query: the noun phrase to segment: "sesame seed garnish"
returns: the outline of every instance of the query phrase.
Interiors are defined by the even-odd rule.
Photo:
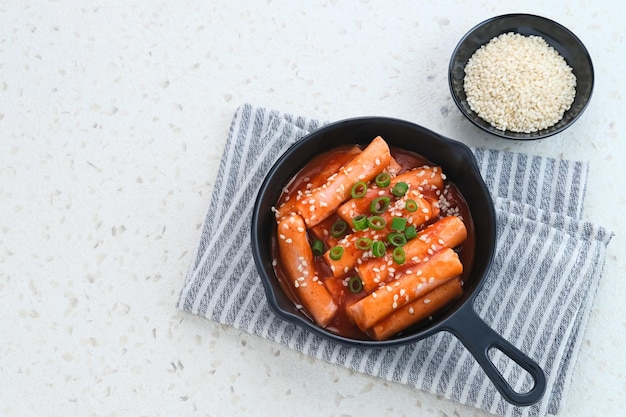
[[[434,277],[430,277],[428,281],[430,283],[434,282],[435,278]]]
[[[414,309],[413,307],[409,307],[408,311],[410,315],[411,314],[414,314]]]
[[[377,296],[376,292],[374,292],[370,295],[372,295],[372,298],[377,298]]]
[[[445,243],[443,239],[438,239],[438,243],[441,245],[444,245]]]
[[[392,305],[392,308],[395,309],[398,307],[397,301],[396,303],[395,301]]]
[[[290,238],[289,238],[284,241],[287,243],[292,243],[292,239]]]
[[[286,238],[284,234],[280,234],[279,237],[280,239],[285,240]]]
[[[431,300],[429,299],[424,299],[424,304],[427,304],[431,302]]]
[[[277,266],[277,261],[278,260],[274,259],[272,261],[272,266],[275,266],[273,267]]]

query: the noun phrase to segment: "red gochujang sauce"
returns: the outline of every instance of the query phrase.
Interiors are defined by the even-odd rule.
[[[437,194],[435,190],[423,190],[422,195],[431,201],[438,201],[441,209],[439,216],[433,218],[418,228],[418,232],[427,226],[448,215],[458,216],[464,223],[467,229],[467,238],[462,244],[454,249],[459,255],[464,271],[461,277],[462,284],[466,282],[471,270],[474,253],[474,230],[470,212],[466,202],[456,186],[446,178],[444,185],[444,190]],[[354,146],[342,146],[319,155],[306,164],[285,186],[275,207],[279,207],[285,202],[296,197],[299,191],[304,191],[309,180],[320,173],[327,164],[343,164],[353,157]],[[334,301],[339,305],[338,313],[325,329],[347,338],[371,341],[371,337],[357,327],[350,319],[346,313],[346,307],[368,295],[364,290],[354,294],[345,287],[341,294],[341,298]],[[297,308],[310,318],[306,311],[302,307],[281,266],[276,233],[272,237],[272,255],[275,262],[274,270],[283,290],[292,301]],[[424,165],[437,166],[421,155],[410,151],[391,147],[391,155],[401,167],[399,174]],[[342,280],[332,279],[333,275],[323,256],[315,256],[314,261],[318,276],[324,281],[325,285],[336,285]],[[411,329],[427,327],[430,323],[417,323]],[[346,277],[357,276],[357,272],[353,269],[345,273]],[[309,235],[311,242],[313,237]]]

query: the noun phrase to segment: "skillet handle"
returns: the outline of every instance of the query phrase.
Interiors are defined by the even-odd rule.
[[[471,302],[466,304],[459,311],[449,318],[446,324],[447,330],[454,334],[463,344],[474,357],[502,396],[509,402],[518,406],[529,406],[539,401],[545,392],[546,386],[546,377],[539,365],[488,326],[475,312]],[[516,392],[504,378],[487,354],[492,347],[498,349],[530,374],[534,381],[534,385],[530,391],[523,393]]]

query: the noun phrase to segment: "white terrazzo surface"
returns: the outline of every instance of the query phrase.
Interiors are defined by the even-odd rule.
[[[486,416],[481,412],[417,391],[313,360],[277,345],[175,310],[175,303],[199,233],[233,112],[243,101],[330,120],[360,115],[387,115],[408,119],[469,144],[572,159],[588,159],[591,164],[584,218],[611,228],[616,234],[609,247],[606,267],[574,374],[571,391],[561,416],[622,416],[626,405],[626,307],[624,195],[625,163],[624,4],[620,1],[476,1],[316,1],[304,3],[288,1],[6,1],[0,2],[0,416],[233,416],[237,415],[308,416]],[[509,142],[484,135],[463,118],[450,99],[446,76],[449,56],[460,37],[479,21],[507,12],[529,12],[553,18],[574,31],[588,46],[597,72],[592,104],[573,128],[553,138],[534,142]]]

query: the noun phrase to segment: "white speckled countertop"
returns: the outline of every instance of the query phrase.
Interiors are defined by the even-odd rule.
[[[615,231],[563,416],[622,416],[626,389],[626,321],[625,238],[624,207],[626,91],[622,65],[625,55],[622,1],[552,1],[470,1],[314,1],[306,5],[289,1],[142,1],[0,1],[0,416],[160,416],[183,415],[220,416],[250,415],[349,416],[483,416],[487,414],[433,396],[312,359],[275,344],[179,311],[175,306],[208,203],[233,112],[243,101],[328,120],[365,115],[384,115],[405,118],[471,145],[591,161],[584,217]],[[586,44],[594,61],[597,81],[591,105],[572,129],[552,138],[533,142],[510,142],[486,136],[463,118],[450,97],[446,76],[449,56],[463,33],[491,15],[526,11],[555,19],[576,33]]]

